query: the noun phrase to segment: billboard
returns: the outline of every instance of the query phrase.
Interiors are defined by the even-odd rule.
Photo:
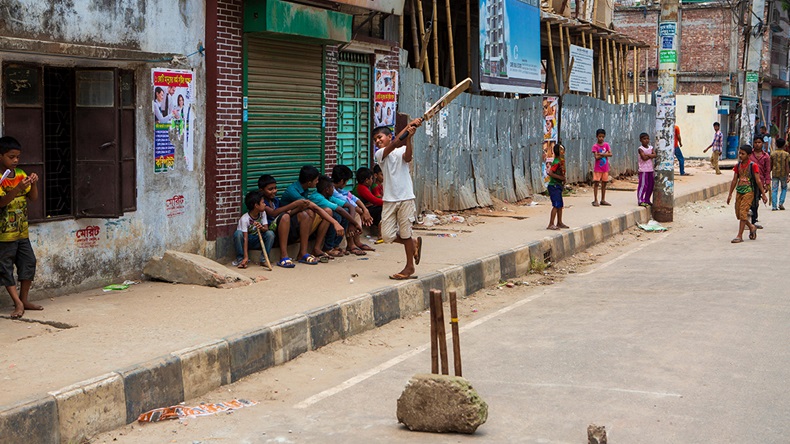
[[[538,0],[480,0],[480,85],[483,90],[529,94],[542,94],[541,86],[540,23],[540,13]]]

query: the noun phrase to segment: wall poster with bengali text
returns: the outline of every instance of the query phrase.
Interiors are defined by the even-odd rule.
[[[175,169],[176,161],[177,144],[183,154],[183,160],[187,170],[192,171],[194,167],[194,143],[193,138],[195,113],[193,105],[195,100],[193,81],[195,73],[191,70],[179,70],[163,68],[152,68],[152,108],[154,124],[154,173],[161,173]]]
[[[480,32],[480,86],[482,90],[527,94],[541,94],[543,90],[541,84],[540,11],[538,0],[480,0],[479,28]]]
[[[543,103],[544,132],[543,153],[543,157],[544,161],[542,167],[543,179],[546,184],[549,179],[547,169],[554,160],[554,156],[553,149],[558,140],[558,125],[559,103],[559,97],[555,96],[543,96]]]
[[[384,70],[376,69],[375,73],[373,115],[373,128],[387,126],[394,130],[397,108],[398,82],[398,70]]]

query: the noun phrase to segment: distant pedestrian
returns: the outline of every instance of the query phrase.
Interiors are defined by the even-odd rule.
[[[606,188],[609,178],[610,167],[608,158],[612,156],[611,147],[604,141],[606,134],[605,129],[597,129],[596,134],[597,141],[592,147],[592,151],[595,158],[594,162],[593,179],[594,200],[592,206],[599,207],[598,194],[599,183],[601,187],[601,198],[600,205],[608,206],[612,205],[605,200]]]
[[[739,228],[738,235],[730,242],[735,243],[743,242],[743,231],[748,227],[750,232],[749,238],[753,240],[757,238],[757,227],[749,221],[749,211],[757,191],[764,202],[767,202],[759,177],[759,167],[754,163],[749,161],[749,157],[752,153],[752,147],[748,145],[743,145],[739,151],[739,160],[734,169],[734,176],[731,184],[727,201],[727,206],[731,202],[733,191],[737,192],[735,204],[735,209],[736,217],[739,221]]]
[[[566,179],[565,156],[565,147],[558,142],[553,148],[554,159],[548,171],[549,181],[547,187],[552,205],[549,224],[547,230],[557,230],[570,227],[563,223],[562,216],[564,205],[563,199],[564,183]],[[555,216],[557,222],[555,226]]]
[[[713,148],[711,159],[711,165],[714,169],[716,174],[720,175],[721,173],[718,162],[723,150],[723,135],[720,130],[720,125],[717,121],[713,124],[714,132],[714,137],[712,143],[702,152],[706,153],[709,149]]]
[[[771,154],[772,197],[771,199],[773,211],[780,210],[785,210],[784,204],[787,190],[787,184],[790,179],[790,154],[785,150],[786,146],[786,140],[778,137],[775,141],[775,150]],[[781,193],[778,197],[779,191],[781,187]]]
[[[646,133],[641,133],[639,138],[641,144],[638,148],[639,160],[638,158],[639,182],[637,191],[638,205],[646,207],[652,205],[652,197],[654,186],[654,160],[656,157],[656,153],[653,147],[649,144],[650,140],[650,136]]]
[[[753,141],[753,150],[749,160],[758,166],[760,173],[759,177],[756,179],[759,181],[767,195],[767,191],[771,182],[770,175],[771,167],[770,156],[763,151],[763,141],[760,136],[756,136]],[[758,224],[759,196],[755,195],[751,209],[751,222],[759,229],[763,229],[762,225]]]
[[[405,129],[395,138],[388,127],[378,127],[373,130],[373,141],[378,149],[374,155],[375,162],[380,165],[385,178],[381,227],[381,233],[384,241],[389,243],[393,242],[403,244],[406,256],[406,264],[400,272],[390,275],[390,279],[397,280],[414,279],[415,265],[420,263],[422,247],[422,238],[413,239],[412,225],[416,217],[415,198],[409,165],[413,158],[412,136],[416,130],[422,123],[422,119],[418,118],[411,121]],[[402,135],[406,135],[404,147],[399,139]]]
[[[772,138],[768,132],[767,128],[765,126],[761,126],[760,129],[760,134],[758,134],[762,137],[763,143],[763,150],[765,153],[770,155],[773,150]]]
[[[685,177],[685,159],[681,150],[682,146],[682,142],[680,129],[678,125],[675,125],[674,128],[675,135],[674,142],[674,154],[678,162],[679,166],[680,175]]]

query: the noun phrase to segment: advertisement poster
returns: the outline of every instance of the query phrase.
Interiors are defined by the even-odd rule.
[[[540,41],[540,13],[538,0],[480,0],[480,85],[483,90],[529,94],[541,94],[541,66]]]
[[[398,70],[385,70],[375,69],[374,100],[373,118],[374,122],[373,127],[389,126],[394,129],[397,106],[398,82]]]
[[[542,169],[544,182],[548,182],[547,166],[549,166],[554,159],[553,149],[558,140],[558,115],[559,111],[558,104],[559,98],[555,96],[544,96],[543,101],[543,114],[545,122],[544,130],[543,155],[544,161]]]
[[[573,60],[573,65],[569,77],[569,89],[573,91],[592,93],[593,61],[593,50],[574,45],[570,45],[570,56]]]
[[[193,106],[194,96],[193,79],[194,73],[190,70],[177,70],[161,68],[153,68],[152,73],[152,91],[153,97],[152,106],[154,122],[154,173],[161,173],[175,169],[177,145],[182,156],[187,170],[192,171],[194,166],[194,154],[193,129],[194,115]]]

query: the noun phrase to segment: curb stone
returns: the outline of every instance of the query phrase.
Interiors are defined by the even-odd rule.
[[[178,351],[151,361],[77,383],[39,398],[31,399],[0,409],[0,444],[16,444],[20,442],[53,443],[79,442],[89,436],[112,430],[136,420],[139,414],[154,408],[174,405],[250,375],[289,361],[309,351],[420,312],[428,308],[428,293],[431,288],[441,289],[444,295],[453,290],[462,298],[504,279],[511,279],[528,273],[532,260],[543,261],[545,256],[555,262],[584,250],[651,218],[647,208],[636,208],[614,217],[572,229],[468,262],[429,273],[416,280],[384,287],[295,315],[257,329]],[[675,198],[675,206],[706,199],[727,191],[729,183],[722,183]]]

